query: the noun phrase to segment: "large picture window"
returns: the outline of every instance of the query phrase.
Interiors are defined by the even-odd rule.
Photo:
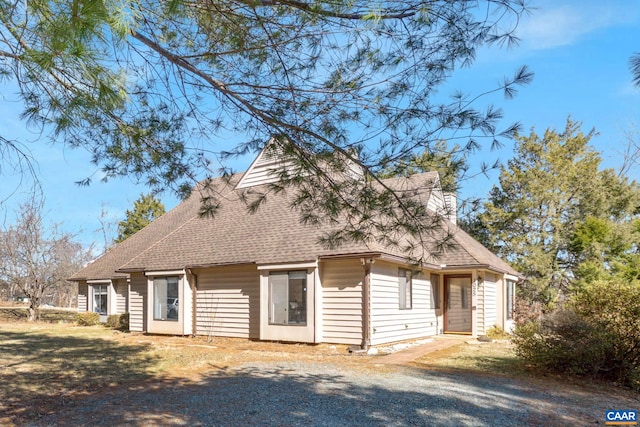
[[[274,272],[269,275],[269,323],[279,325],[296,325],[305,326],[307,323],[307,275],[306,271],[292,271],[288,272]]]
[[[102,285],[93,285],[93,311],[102,315],[107,315],[107,307],[108,285],[106,284]]]
[[[410,270],[401,268],[398,270],[399,288],[399,309],[412,309],[412,274]]]
[[[179,281],[178,277],[155,277],[153,283],[153,301],[154,305],[153,312],[153,320],[170,321],[178,321],[179,317]]]

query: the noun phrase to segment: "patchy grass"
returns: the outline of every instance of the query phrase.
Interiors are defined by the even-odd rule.
[[[448,370],[462,370],[489,373],[499,375],[510,375],[531,376],[531,373],[523,362],[516,356],[514,347],[508,340],[474,344],[462,343],[458,345],[430,353],[414,361],[413,364],[421,367]]]
[[[497,326],[493,326],[488,329],[487,333],[487,337],[493,340],[509,340],[512,336],[503,329],[503,328]]]
[[[100,326],[84,327],[60,323],[24,322],[13,320],[9,322],[0,321],[0,425],[19,425],[28,424],[82,397],[111,390],[126,390],[159,387],[167,381],[197,381],[204,375],[225,371],[230,367],[246,361],[290,360],[294,358],[301,360],[336,361],[340,363],[357,363],[356,358],[347,355],[346,346],[283,344],[268,342],[254,342],[242,339],[216,338],[210,341],[205,338],[145,335],[137,333],[124,333]]]
[[[376,357],[350,356],[345,345],[312,345],[249,341],[244,339],[222,338],[159,336],[120,332],[100,326],[84,327],[60,323],[0,321],[0,395],[0,425],[22,425],[36,423],[40,417],[80,403],[89,395],[111,391],[116,395],[121,392],[145,390],[156,390],[181,384],[198,384],[214,375],[229,375],[233,368],[245,362],[291,361],[326,363],[366,371],[395,370],[396,366],[380,364]],[[421,369],[479,373],[483,375],[540,377],[541,387],[547,386],[545,379],[533,374],[516,358],[513,346],[505,341],[472,345],[464,343],[425,355],[410,364]],[[565,384],[564,377],[552,385]]]
[[[0,323],[0,376],[4,379],[0,383],[0,413],[10,418],[0,418],[0,425],[8,424],[14,420],[32,420],[40,414],[46,414],[76,396],[89,394],[106,388],[143,380],[152,376],[156,362],[145,345],[119,343],[114,332],[102,327],[82,328],[59,324],[31,323]]]

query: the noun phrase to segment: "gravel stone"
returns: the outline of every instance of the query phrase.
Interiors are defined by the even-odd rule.
[[[636,393],[601,393],[566,384],[554,388],[554,380],[546,381],[522,378],[518,379],[462,372],[433,371],[407,366],[361,369],[353,366],[292,360],[287,362],[251,362],[211,373],[197,380],[169,379],[76,399],[61,411],[40,419],[34,426],[64,425],[69,426],[99,425],[164,426],[527,426],[604,425],[604,411],[610,409],[638,409]]]

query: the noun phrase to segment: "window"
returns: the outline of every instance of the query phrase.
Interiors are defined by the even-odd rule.
[[[470,288],[466,286],[463,286],[459,289],[461,289],[461,308],[466,309],[470,308],[469,307],[470,292]]]
[[[436,274],[430,274],[431,292],[431,309],[440,309],[440,284],[439,282],[440,276]]]
[[[102,315],[107,315],[107,306],[108,284],[102,285],[92,285],[93,291],[93,311]]]
[[[154,320],[169,321],[179,321],[179,281],[178,277],[155,277],[153,284],[153,304],[154,302],[153,317]]]
[[[307,322],[307,271],[291,271],[289,272],[274,272],[269,275],[269,323],[279,325],[293,325],[306,326]]]
[[[507,280],[506,283],[506,313],[507,319],[513,319],[514,302],[515,296],[515,282]]]
[[[398,270],[399,288],[399,309],[412,309],[412,274],[410,270],[399,268]]]

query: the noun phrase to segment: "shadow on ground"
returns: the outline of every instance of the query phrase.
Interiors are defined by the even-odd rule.
[[[236,368],[212,367],[216,372],[196,382],[188,382],[177,380],[151,381],[137,389],[121,390],[74,401],[71,406],[40,420],[36,425],[108,425],[271,426],[311,425],[316,426],[405,426],[412,425],[465,426],[582,425],[603,423],[604,411],[615,402],[621,407],[635,402],[636,396],[623,401],[596,396],[576,388],[558,390],[535,387],[514,379],[426,371],[415,368],[403,368],[374,374],[328,364],[307,364],[293,361],[288,363],[274,364],[255,363]]]
[[[81,396],[89,395],[120,384],[145,380],[151,377],[148,369],[154,365],[154,360],[145,355],[146,345],[123,345],[98,337],[57,336],[41,332],[20,332],[0,330],[0,424],[7,422],[22,423],[62,407]]]

